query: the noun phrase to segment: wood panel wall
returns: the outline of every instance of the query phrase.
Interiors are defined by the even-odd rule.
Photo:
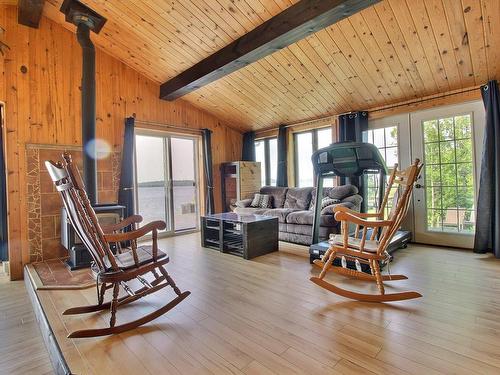
[[[81,50],[74,34],[43,16],[39,29],[32,29],[17,24],[16,7],[0,5],[0,25],[5,31],[0,37],[10,48],[4,56],[0,55],[0,101],[5,103],[6,115],[5,129],[8,182],[10,257],[11,279],[22,278],[22,266],[29,261],[27,244],[26,175],[26,144],[81,145],[80,104]],[[118,60],[97,49],[96,53],[97,135],[108,142],[114,150],[121,150],[124,118],[134,116],[138,119],[195,129],[206,128],[213,130],[213,154],[216,209],[221,208],[219,166],[221,162],[237,160],[241,157],[241,133],[235,130],[228,124],[182,100],[171,103],[158,99],[159,86]]]

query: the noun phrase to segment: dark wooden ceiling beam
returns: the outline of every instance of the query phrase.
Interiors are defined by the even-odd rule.
[[[26,26],[34,28],[38,28],[41,17],[44,4],[46,0],[18,0],[18,23]]]
[[[288,46],[312,34],[380,1],[381,0],[302,0],[275,16],[220,50],[206,58],[180,74],[161,85],[160,92],[160,98],[168,100],[174,100],[201,87],[217,80],[270,54]]]

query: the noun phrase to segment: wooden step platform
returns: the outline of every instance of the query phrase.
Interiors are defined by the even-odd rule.
[[[102,326],[108,318],[108,313],[67,316],[61,314],[66,308],[95,301],[95,290],[40,290],[36,293],[68,368],[76,374],[314,374],[433,374],[445,373],[466,374],[498,374],[500,370],[500,306],[500,260],[466,251],[412,245],[398,252],[391,267],[392,273],[405,273],[410,279],[400,281],[394,286],[387,284],[388,291],[415,290],[423,294],[425,298],[384,304],[373,304],[350,301],[317,287],[308,278],[318,275],[318,269],[309,264],[305,246],[303,256],[287,253],[289,244],[280,243],[280,251],[247,261],[237,257],[201,248],[198,233],[161,240],[161,247],[167,251],[171,259],[168,269],[182,290],[191,290],[191,296],[167,314],[142,327],[119,335],[87,339],[67,339],[68,332],[78,329]],[[171,296],[166,291],[131,304],[118,315],[118,319],[128,320],[161,306]],[[331,273],[327,279],[360,292],[376,286]],[[293,253],[298,253],[297,247],[292,246]]]

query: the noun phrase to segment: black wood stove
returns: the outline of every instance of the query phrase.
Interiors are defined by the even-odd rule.
[[[61,244],[69,251],[69,258],[67,262],[71,270],[88,267],[91,265],[92,257],[76,233],[69,221],[65,208],[61,208]],[[115,224],[123,220],[125,210],[125,206],[114,204],[98,204],[93,206],[100,225],[103,226]],[[110,244],[112,252],[116,251],[116,244]]]

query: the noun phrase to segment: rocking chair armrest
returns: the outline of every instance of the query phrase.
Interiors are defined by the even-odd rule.
[[[156,237],[157,230],[162,230],[166,228],[166,222],[160,220],[154,221],[147,224],[135,230],[129,232],[121,233],[112,233],[104,235],[106,242],[120,242],[138,239],[143,236],[150,232],[153,232],[153,237]]]
[[[349,213],[349,214],[362,218],[378,218],[380,215],[377,213],[363,213],[349,209],[348,207],[337,205],[339,206],[335,206],[333,211],[334,213],[341,212]]]
[[[371,227],[375,228],[378,227],[382,227],[391,225],[394,221],[386,220],[367,220],[356,216],[350,213],[340,211],[335,214],[335,218],[337,222],[345,221],[365,227]]]
[[[143,219],[141,215],[132,215],[118,223],[109,225],[102,226],[102,230],[106,233],[121,230],[126,227],[132,224],[140,223]]]

